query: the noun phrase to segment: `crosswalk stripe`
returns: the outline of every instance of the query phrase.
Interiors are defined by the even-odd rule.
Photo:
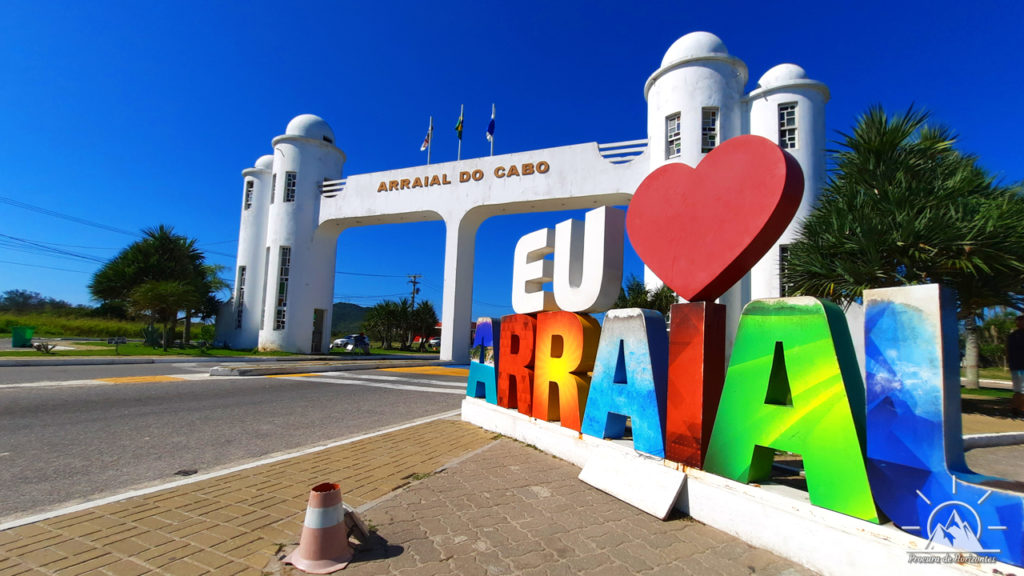
[[[320,382],[330,384],[352,385],[403,390],[417,391],[435,393],[464,395],[466,391],[451,389],[388,383],[363,380],[317,377],[305,377],[281,376],[281,378],[295,378],[296,380]],[[460,384],[460,388],[464,386]]]
[[[361,374],[345,373],[345,377],[378,381],[398,382],[407,383],[412,381],[414,382],[448,387],[465,388],[466,382],[455,382],[427,379],[420,379],[412,380],[406,377],[389,376],[368,374]]]
[[[168,382],[175,381],[183,381],[184,379],[179,377],[154,375],[154,376],[113,377],[109,378],[98,378],[97,381],[109,383],[113,384],[132,383]]]
[[[14,384],[0,384],[0,390],[7,389],[32,388],[59,387],[102,386],[110,385],[157,382],[184,381],[193,381],[211,379],[207,373],[188,373],[184,374],[114,378],[102,378],[58,381],[43,381]]]
[[[470,371],[465,368],[455,368],[440,366],[424,366],[422,367],[409,367],[383,368],[384,371],[407,373],[417,374],[467,377]]]

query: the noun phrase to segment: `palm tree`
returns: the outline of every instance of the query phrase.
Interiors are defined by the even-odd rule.
[[[656,289],[648,289],[642,280],[632,274],[624,287],[620,289],[620,294],[615,303],[614,308],[639,308],[656,310],[665,315],[678,300],[677,296],[667,285],[663,285]]]
[[[216,269],[206,266],[204,255],[196,246],[196,241],[174,233],[172,228],[161,225],[143,231],[143,238],[127,247],[98,270],[88,286],[93,298],[107,305],[125,306],[137,313],[145,312],[154,315],[157,303],[149,297],[155,294],[164,294],[168,303],[159,307],[165,312],[167,304],[179,305],[170,321],[170,333],[165,325],[165,344],[177,321],[177,312],[185,310],[187,319],[193,310],[215,307],[216,303],[208,300],[216,294]],[[170,294],[171,289],[180,290],[181,294]]]
[[[193,308],[200,304],[199,295],[182,282],[166,280],[162,281],[148,281],[135,288],[130,294],[131,310],[148,315],[155,321],[161,323],[163,330],[163,350],[167,351],[168,343],[172,338],[172,326],[177,322],[177,314],[179,310]]]
[[[965,321],[967,385],[976,387],[978,354],[976,320],[986,307],[1001,305],[1024,310],[1021,293],[1024,282],[1024,204],[1019,186],[1002,186],[983,170],[974,156],[955,151],[955,136],[946,128],[928,126],[929,114],[909,108],[906,113],[889,116],[877,105],[859,118],[851,134],[841,134],[840,149],[831,151],[834,167],[816,208],[805,221],[798,239],[790,245],[782,281],[793,288],[792,293],[831,298],[844,306],[861,298],[864,289],[936,282],[957,289],[960,320]]]
[[[410,317],[412,331],[417,334],[423,337],[420,344],[420,351],[423,351],[426,345],[426,340],[433,334],[438,321],[436,312],[431,302],[427,300],[421,300],[412,311]]]

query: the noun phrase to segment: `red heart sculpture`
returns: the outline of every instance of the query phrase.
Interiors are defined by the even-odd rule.
[[[627,211],[626,225],[632,245],[645,264],[679,295],[690,301],[710,301],[716,299],[743,277],[774,244],[783,233],[799,207],[803,191],[803,173],[796,159],[767,138],[747,135],[727,140],[707,155],[695,169],[679,162],[661,166],[646,177],[637,189]]]

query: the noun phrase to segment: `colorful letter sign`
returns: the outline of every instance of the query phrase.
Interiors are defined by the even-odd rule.
[[[479,350],[478,357],[471,361],[467,384],[467,397],[485,398],[488,403],[498,404],[497,379],[497,370],[499,354],[499,346],[500,322],[487,317],[482,317],[478,319],[474,340],[474,348]]]
[[[666,375],[668,344],[664,318],[656,311],[631,308],[608,311],[601,331],[600,342],[582,428],[582,433],[601,438],[622,438],[625,429],[626,417],[630,417],[634,447],[638,451],[665,458],[664,429],[667,386]]]
[[[702,468],[716,417],[725,377],[725,341],[726,307],[722,304],[698,302],[673,305],[671,311],[671,329],[669,339],[668,393],[666,431],[666,451],[668,459],[689,466]]]
[[[602,312],[613,306],[619,294],[622,281],[623,244],[625,220],[625,212],[612,207],[603,207],[586,212],[585,224],[576,220],[566,220],[556,225],[553,285],[554,298],[559,309],[576,313]]]
[[[705,470],[743,483],[769,479],[775,449],[802,454],[810,500],[812,504],[873,522],[879,522],[868,481],[858,429],[850,406],[862,406],[863,389],[843,312],[833,304],[811,297],[751,301],[742,313],[719,408],[705,462]]]
[[[516,245],[514,256],[512,299],[513,309],[520,314],[527,314],[550,310],[557,310],[553,294],[543,290],[543,284],[552,281],[554,265],[553,261],[544,257],[553,252],[555,245],[555,230],[550,228],[545,228],[523,236]]]
[[[960,403],[959,353],[954,293],[935,284],[865,291],[867,398],[867,443],[868,469],[880,509],[901,529],[929,540],[928,549],[935,543],[977,553],[995,555],[999,560],[1020,566],[1024,561],[1024,498],[1020,493],[1024,485],[971,472],[964,461]]]
[[[499,406],[514,409],[525,415],[532,415],[536,319],[531,315],[507,315],[501,319],[501,335],[499,339],[500,360],[498,367],[497,402]]]
[[[601,327],[597,320],[589,316],[563,312],[548,312],[539,315],[537,321],[534,392],[533,397],[533,416],[548,421],[560,420],[562,426],[579,432],[589,389],[589,372],[593,369],[596,349]]]

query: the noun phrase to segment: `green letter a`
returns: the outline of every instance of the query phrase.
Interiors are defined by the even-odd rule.
[[[866,474],[864,454],[864,428],[865,394],[844,315],[835,304],[807,297],[751,301],[742,314],[705,463],[706,471],[740,482],[755,482],[769,479],[775,450],[802,454],[811,504],[876,523],[879,519]]]

